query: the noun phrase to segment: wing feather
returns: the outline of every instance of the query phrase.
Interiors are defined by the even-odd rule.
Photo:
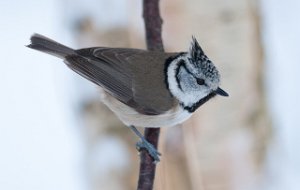
[[[103,87],[109,93],[117,99],[141,113],[151,115],[160,114],[171,109],[175,102],[175,100],[171,95],[166,86],[164,69],[166,59],[171,56],[171,54],[167,54],[136,49],[112,48],[103,48],[89,48],[76,50],[77,55],[71,55],[66,57],[65,61],[70,68],[79,74],[98,85]]]

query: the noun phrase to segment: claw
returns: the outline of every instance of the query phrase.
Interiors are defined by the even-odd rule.
[[[160,154],[155,147],[147,141],[142,139],[142,140],[137,142],[136,145],[137,150],[140,151],[143,149],[147,150],[147,151],[152,158],[153,158],[155,163],[158,163],[160,160],[159,156],[161,156],[161,152]]]
[[[154,160],[154,163],[158,163],[160,160],[159,156],[161,156],[161,152],[160,154],[155,147],[145,139],[143,135],[133,126],[132,125],[128,127],[140,138],[140,141],[136,143],[136,147],[139,152],[143,149],[147,150],[147,151]]]

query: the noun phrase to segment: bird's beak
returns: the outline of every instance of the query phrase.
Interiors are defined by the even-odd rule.
[[[215,92],[215,93],[219,95],[228,97],[229,95],[229,94],[219,87],[218,88]]]

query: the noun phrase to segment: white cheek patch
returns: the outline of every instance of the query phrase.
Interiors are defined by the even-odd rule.
[[[172,61],[167,69],[167,77],[169,88],[173,96],[175,96],[180,102],[184,104],[184,106],[191,106],[197,102],[201,99],[205,97],[208,93],[204,91],[194,91],[192,90],[188,92],[182,91],[179,87],[179,85],[176,79],[176,70],[178,67],[181,60],[182,60],[186,63],[189,63],[188,56],[186,55],[181,57],[180,57]],[[185,84],[181,84],[181,86],[183,85]]]

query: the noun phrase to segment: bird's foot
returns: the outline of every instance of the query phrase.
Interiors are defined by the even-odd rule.
[[[160,160],[161,153],[159,153],[155,147],[145,139],[144,138],[140,138],[142,139],[136,143],[136,147],[138,151],[142,151],[140,150],[145,149],[154,160],[154,163],[158,163]]]

